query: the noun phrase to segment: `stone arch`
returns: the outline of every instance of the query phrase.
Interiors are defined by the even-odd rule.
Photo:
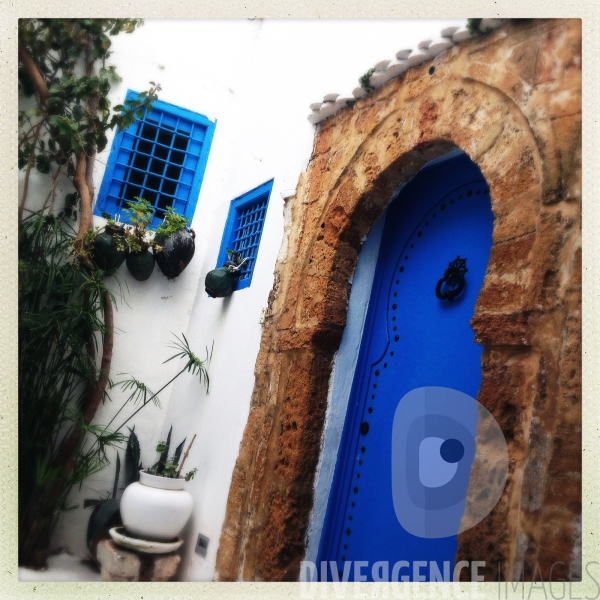
[[[425,67],[414,69],[324,124],[317,134],[311,162],[287,208],[290,226],[277,268],[255,372],[256,380],[249,416],[233,478],[217,562],[217,578],[224,580],[297,580],[310,508],[333,358],[341,340],[352,276],[362,241],[400,183],[409,181],[424,164],[456,147],[466,152],[481,170],[488,183],[495,220],[492,252],[472,322],[476,340],[485,346],[482,362],[483,379],[478,399],[493,413],[507,435],[510,458],[509,484],[495,510],[475,528],[460,535],[459,557],[488,561],[485,578],[494,579],[498,562],[508,563],[511,574],[515,565],[553,558],[540,550],[546,516],[540,510],[540,500],[549,484],[539,473],[549,473],[559,416],[556,409],[566,360],[572,367],[577,357],[577,339],[567,360],[555,341],[564,338],[567,318],[578,301],[573,291],[578,271],[577,208],[573,203],[548,204],[545,195],[550,179],[547,150],[524,111],[504,88],[468,75],[471,55],[462,48],[436,59],[433,79]],[[570,425],[577,428],[576,390],[571,396]],[[533,463],[527,451],[533,443],[546,452]],[[528,535],[527,558],[521,557],[517,541]],[[476,461],[472,476],[480,474],[484,466]],[[558,276],[561,263],[568,274]]]

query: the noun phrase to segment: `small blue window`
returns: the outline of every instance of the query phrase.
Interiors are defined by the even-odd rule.
[[[157,100],[150,111],[124,131],[118,132],[113,142],[94,214],[108,213],[112,218],[127,207],[126,203],[138,197],[148,200],[155,210],[152,226],[157,227],[163,219],[165,210],[171,205],[176,213],[191,219],[194,213],[216,123],[197,113]],[[137,98],[137,92],[128,90],[126,100]]]
[[[221,267],[227,260],[227,249],[234,250],[240,253],[240,259],[248,258],[244,264],[241,274],[237,281],[236,290],[242,289],[250,286],[262,233],[270,195],[273,183],[273,179],[231,201],[217,263],[217,267]]]

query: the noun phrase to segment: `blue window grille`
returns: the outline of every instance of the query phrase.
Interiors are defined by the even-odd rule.
[[[139,197],[149,201],[155,211],[151,227],[157,227],[163,219],[165,211],[170,205],[179,214],[191,219],[194,213],[216,124],[200,114],[160,101],[155,101],[152,111],[146,111],[143,117],[115,136],[95,208],[95,214],[107,213],[112,217],[121,213],[127,202]],[[137,92],[128,90],[126,100],[137,98]]]
[[[221,267],[227,260],[227,249],[239,251],[241,259],[247,258],[236,284],[236,291],[250,286],[254,269],[273,182],[271,180],[231,201],[230,207],[227,219],[217,262],[217,267]]]

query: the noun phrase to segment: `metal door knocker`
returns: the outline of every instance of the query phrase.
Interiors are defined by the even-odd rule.
[[[435,291],[437,297],[441,300],[452,300],[461,293],[465,285],[465,280],[464,275],[468,270],[466,267],[466,259],[461,259],[459,255],[455,260],[450,263],[443,276],[437,283]],[[445,283],[446,290],[442,292],[442,287]]]

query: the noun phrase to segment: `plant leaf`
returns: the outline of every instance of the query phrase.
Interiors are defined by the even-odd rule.
[[[181,454],[187,437],[186,437],[180,445],[176,448],[173,459],[173,463],[174,465],[178,465]]]
[[[112,498],[115,499],[116,497],[118,487],[118,483],[120,472],[120,466],[121,468],[119,452],[117,452],[116,470],[115,477],[113,485],[113,489]]]
[[[139,471],[141,467],[141,450],[138,438],[134,432],[135,426],[133,429],[129,428],[130,432],[126,449],[125,464],[125,480],[126,485],[139,480]]]
[[[87,546],[91,551],[91,544],[94,538],[103,527],[108,527],[115,521],[119,511],[120,501],[115,498],[110,498],[102,502],[99,506],[95,507],[89,519],[87,531]]]

